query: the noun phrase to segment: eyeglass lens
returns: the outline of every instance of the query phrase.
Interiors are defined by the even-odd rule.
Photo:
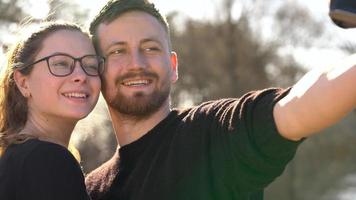
[[[75,66],[75,59],[69,56],[63,55],[56,55],[49,58],[48,61],[49,68],[52,74],[60,76],[70,75],[73,71]],[[97,56],[93,55],[90,55],[83,57],[79,60],[82,68],[88,75],[92,75],[95,76],[100,74],[102,69],[102,61]]]

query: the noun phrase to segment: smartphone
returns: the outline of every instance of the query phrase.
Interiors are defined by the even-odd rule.
[[[329,15],[335,24],[342,28],[356,28],[356,0],[330,0],[330,8]]]

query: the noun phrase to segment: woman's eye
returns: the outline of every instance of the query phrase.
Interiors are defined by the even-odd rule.
[[[70,67],[71,64],[69,62],[63,61],[55,61],[57,62],[53,62],[52,61],[51,66],[58,67]]]

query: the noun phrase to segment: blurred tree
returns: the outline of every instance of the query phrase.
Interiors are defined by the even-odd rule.
[[[84,25],[88,17],[88,9],[81,8],[78,4],[78,1],[62,0],[50,0],[39,2],[48,5],[49,9],[48,15],[43,18],[37,18],[32,16],[31,9],[34,4],[38,3],[38,1],[32,0],[0,0],[0,31],[4,32],[0,38],[0,43],[3,49],[3,52],[6,52],[7,48],[13,41],[3,36],[16,35],[19,31],[22,26],[27,25],[41,21],[57,20],[65,20],[74,22],[79,24]],[[41,12],[46,12],[46,10],[41,10]]]
[[[48,0],[48,5],[49,3],[50,9],[49,14],[46,20],[55,20],[59,19],[74,22],[79,24],[84,25],[88,18],[89,9],[81,7],[78,1],[66,0]]]
[[[4,22],[6,23],[10,22],[13,23],[17,23],[24,18],[24,14],[22,8],[18,6],[18,4],[19,0],[5,1],[7,0],[0,0],[0,20],[3,24]]]
[[[174,48],[178,53],[179,59],[179,73],[181,78],[177,83],[173,94],[173,98],[175,105],[183,104],[187,95],[191,97],[191,101],[196,103],[205,100],[226,97],[237,97],[248,91],[276,85],[281,86],[288,86],[301,76],[304,72],[301,66],[294,60],[292,55],[281,55],[279,52],[285,43],[277,35],[278,40],[271,40],[267,41],[262,37],[263,33],[263,29],[259,29],[253,28],[255,24],[255,17],[251,17],[252,13],[265,13],[265,7],[261,7],[262,11],[257,10],[243,9],[238,19],[233,18],[232,11],[235,0],[224,0],[222,3],[222,11],[218,12],[224,14],[211,21],[198,21],[189,19],[185,22],[184,31],[176,30],[172,26],[172,37]],[[295,33],[289,32],[291,38]],[[297,17],[292,15],[286,17],[290,18]],[[174,20],[174,16],[170,16],[170,20]],[[287,37],[283,31],[283,37]],[[277,13],[275,18],[279,19]]]
[[[11,30],[9,27],[14,24],[18,24],[20,21],[24,19],[25,15],[22,8],[18,5],[19,0],[8,1],[4,0],[0,0],[0,32],[4,32],[4,30]],[[4,35],[10,33],[6,32],[1,34],[0,41],[1,49],[0,53],[2,52],[6,52],[9,44],[5,41]],[[0,60],[1,62],[1,58],[0,56]]]
[[[314,45],[314,41],[323,34],[324,30],[323,23],[315,19],[307,9],[297,1],[287,1],[276,10],[274,24],[273,22],[274,31],[275,35],[280,39],[277,40],[283,41],[283,45],[303,46],[308,48]]]

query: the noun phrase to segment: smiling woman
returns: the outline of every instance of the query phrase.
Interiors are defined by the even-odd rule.
[[[0,160],[0,199],[17,200],[89,200],[84,184],[84,178],[79,164],[72,154],[67,149],[70,137],[77,122],[89,114],[97,102],[100,91],[101,83],[99,75],[103,72],[103,58],[96,55],[95,51],[88,34],[82,31],[80,27],[74,24],[64,23],[43,23],[26,38],[17,42],[8,54],[8,62],[1,81],[0,94],[0,146],[2,153]],[[37,186],[39,181],[42,186]]]

